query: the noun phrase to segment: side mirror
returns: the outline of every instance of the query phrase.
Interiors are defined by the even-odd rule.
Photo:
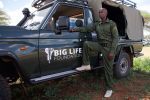
[[[57,25],[56,25],[58,30],[69,30],[70,22],[69,21],[69,17],[65,16],[59,16],[59,17],[57,21]]]
[[[76,24],[77,27],[83,27],[83,21],[81,20],[76,20],[75,24]]]

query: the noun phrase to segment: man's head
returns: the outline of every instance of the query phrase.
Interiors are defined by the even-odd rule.
[[[106,8],[100,8],[99,12],[99,16],[102,20],[106,20],[108,12]]]

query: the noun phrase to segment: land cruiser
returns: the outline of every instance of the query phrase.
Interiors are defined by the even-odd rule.
[[[112,20],[116,23],[119,33],[119,40],[117,48],[114,63],[114,75],[118,78],[126,77],[129,73],[130,69],[133,65],[133,58],[139,55],[142,49],[143,31],[143,22],[142,17],[140,13],[136,8],[136,4],[134,2],[127,0],[70,0],[33,0],[32,6],[37,9],[35,12],[31,13],[27,8],[23,10],[24,18],[15,26],[0,26],[0,100],[10,100],[11,98],[10,86],[20,80],[21,82],[26,83],[34,84],[54,79],[79,73],[81,73],[75,70],[77,67],[81,66],[82,60],[82,46],[83,42],[87,40],[92,41],[97,41],[96,33],[95,32],[84,34],[77,32],[70,32],[69,29],[76,27],[86,26],[93,23],[98,17],[98,10],[101,6],[108,10],[108,18]],[[101,52],[91,56],[91,65],[94,71],[103,67],[103,58]]]

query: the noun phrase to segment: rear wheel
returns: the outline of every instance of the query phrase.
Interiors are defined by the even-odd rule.
[[[117,79],[118,78],[122,78],[128,76],[131,68],[131,60],[129,54],[123,51],[124,52],[120,52],[122,53],[120,54],[117,62],[114,68],[114,73]]]
[[[10,88],[8,84],[4,78],[0,75],[0,100],[11,100],[11,93]]]

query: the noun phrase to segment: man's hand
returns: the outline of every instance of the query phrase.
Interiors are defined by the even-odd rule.
[[[111,60],[113,59],[114,54],[110,52],[108,55],[108,59]]]

